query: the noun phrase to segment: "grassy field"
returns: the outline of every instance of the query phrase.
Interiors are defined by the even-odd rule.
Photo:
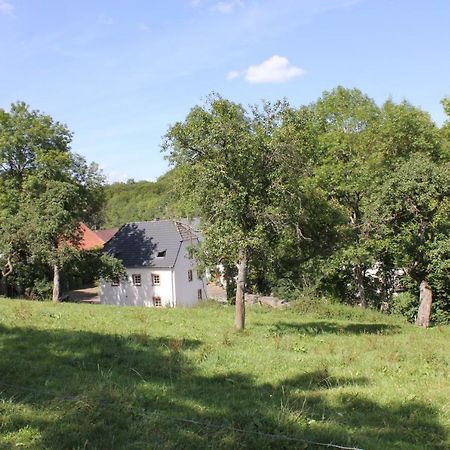
[[[232,330],[233,309],[210,304],[190,310],[126,308],[92,305],[61,304],[0,300],[0,449],[244,449],[325,448],[304,440],[365,449],[450,449],[450,328],[417,329],[397,318],[336,305],[298,305],[284,312],[249,307],[246,332],[237,334]]]

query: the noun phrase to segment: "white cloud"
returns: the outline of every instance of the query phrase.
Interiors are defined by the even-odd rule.
[[[190,3],[191,7],[196,8],[200,6],[201,2],[201,0],[191,0]]]
[[[251,83],[283,83],[288,81],[291,79],[305,74],[305,70],[291,64],[287,58],[279,55],[275,55],[258,65],[251,65],[245,72],[245,80]]]
[[[14,6],[12,4],[5,0],[0,0],[0,15],[10,15],[12,14],[14,10]]]
[[[241,0],[229,0],[225,1],[220,1],[215,3],[212,8],[213,10],[218,12],[222,14],[229,14],[233,12],[237,7],[243,7],[244,5],[243,1]]]
[[[238,78],[241,74],[241,72],[237,71],[232,71],[228,73],[227,78],[228,80],[232,80]]]

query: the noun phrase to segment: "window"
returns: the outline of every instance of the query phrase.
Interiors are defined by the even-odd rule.
[[[152,274],[152,285],[156,286],[159,285],[160,285],[160,275],[158,274]]]
[[[190,283],[193,279],[193,272],[192,270],[188,270],[188,280]]]
[[[162,306],[161,299],[159,296],[156,296],[152,298],[153,302],[153,306],[156,307],[160,307]]]
[[[141,274],[132,274],[132,281],[133,285],[137,286],[141,286]]]
[[[163,251],[159,251],[157,254],[157,257],[160,258],[165,257],[166,255],[166,250],[161,250]]]
[[[197,294],[198,300],[202,300],[202,289],[198,289]]]
[[[115,287],[119,286],[120,282],[121,281],[117,278],[115,278],[111,280],[111,286]]]

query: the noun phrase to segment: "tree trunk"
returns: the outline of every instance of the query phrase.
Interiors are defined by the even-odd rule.
[[[246,277],[247,261],[246,254],[245,250],[241,249],[239,251],[238,271],[236,291],[235,312],[235,326],[237,330],[242,330],[245,326],[245,301],[244,297],[245,289]]]
[[[356,265],[354,269],[356,280],[358,292],[359,302],[360,300],[360,306],[366,308],[367,306],[367,302],[364,283],[364,269],[363,265]]]
[[[429,327],[430,321],[432,301],[432,290],[426,281],[422,281],[420,285],[420,304],[417,317],[416,326]]]
[[[59,268],[57,264],[55,264],[53,268],[54,269],[53,284],[53,289],[52,300],[54,303],[59,302],[60,292],[60,277]]]

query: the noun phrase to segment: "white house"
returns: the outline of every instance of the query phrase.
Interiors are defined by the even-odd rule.
[[[104,251],[121,260],[126,270],[126,278],[118,280],[102,280],[100,286],[100,301],[104,304],[135,306],[163,307],[192,306],[202,299],[206,299],[205,281],[197,271],[197,263],[190,255],[189,249],[199,244],[199,239],[190,226],[181,222],[170,220],[156,220],[144,222],[130,223],[122,226],[111,240],[105,244]]]

